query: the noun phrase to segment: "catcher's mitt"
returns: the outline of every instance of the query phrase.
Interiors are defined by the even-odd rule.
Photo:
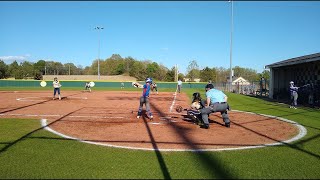
[[[176,106],[176,111],[180,113],[181,112],[183,111],[183,107],[179,106]]]

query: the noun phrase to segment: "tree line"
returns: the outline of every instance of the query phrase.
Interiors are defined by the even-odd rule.
[[[43,75],[98,75],[98,60],[94,60],[90,66],[83,67],[80,65],[77,66],[73,63],[68,63],[62,64],[61,62],[41,60],[35,63],[26,61],[19,63],[15,61],[8,65],[2,60],[0,60],[0,78],[31,79],[41,80]],[[100,75],[128,75],[137,78],[137,80],[143,80],[147,77],[152,77],[154,80],[171,82],[175,81],[175,77],[176,67],[168,68],[161,64],[148,60],[141,61],[130,57],[131,56],[123,58],[118,54],[113,54],[112,56],[104,60],[99,60],[100,71]],[[186,74],[179,73],[178,78],[182,80],[187,77],[191,81],[199,79],[203,82],[207,81],[218,82],[226,82],[231,70],[220,67],[207,67],[200,69],[195,59],[189,62]],[[235,77],[242,77],[250,81],[258,81],[262,76],[266,79],[269,79],[269,72],[265,71],[261,73],[257,73],[255,70],[248,68],[244,68],[237,66],[233,68]]]

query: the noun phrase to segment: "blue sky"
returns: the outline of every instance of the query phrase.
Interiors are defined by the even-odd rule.
[[[196,60],[200,68],[209,67],[230,67],[230,41],[231,19],[231,4],[227,1],[138,1],[71,1],[67,2],[59,1],[52,1],[4,2],[0,1],[0,58],[8,64],[14,59],[35,62],[41,59],[59,61],[63,63],[71,62],[77,65],[90,66],[93,60],[98,59],[98,31],[93,28],[99,26],[105,27],[100,33],[101,46],[100,51],[100,58],[105,59],[114,54],[119,54],[123,57],[130,56],[139,60],[152,60],[171,69],[177,63],[181,72],[185,73],[190,61]],[[285,1],[281,2],[271,1],[259,2],[247,1],[237,1],[233,3],[234,7],[232,66],[237,66],[254,69],[262,73],[265,65],[295,57],[320,52],[320,2],[314,1]]]

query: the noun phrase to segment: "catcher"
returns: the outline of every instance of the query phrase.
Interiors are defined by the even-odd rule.
[[[187,110],[187,115],[190,116],[197,125],[203,124],[203,123],[201,115],[200,110],[201,109],[205,107],[205,102],[201,97],[199,92],[195,92],[194,94],[193,92],[193,97],[191,105],[191,109]]]
[[[181,112],[185,110],[187,111],[187,115],[198,125],[202,125],[204,124],[202,120],[202,116],[201,115],[200,110],[205,107],[205,102],[201,97],[199,92],[195,92],[194,94],[193,92],[193,97],[192,102],[190,106],[190,109],[183,109],[183,107],[179,106],[176,107],[176,111],[179,112]]]

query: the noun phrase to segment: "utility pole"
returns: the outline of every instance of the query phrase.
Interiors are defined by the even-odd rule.
[[[230,80],[230,88],[229,90],[231,93],[232,89],[232,73],[233,75],[232,70],[232,51],[233,35],[233,1],[232,0],[228,2],[231,2],[231,27],[230,42],[230,78],[229,76]]]
[[[100,61],[99,63],[100,59],[100,31],[105,28],[101,27],[98,26],[94,28],[97,30],[98,30],[98,78],[100,81]]]

